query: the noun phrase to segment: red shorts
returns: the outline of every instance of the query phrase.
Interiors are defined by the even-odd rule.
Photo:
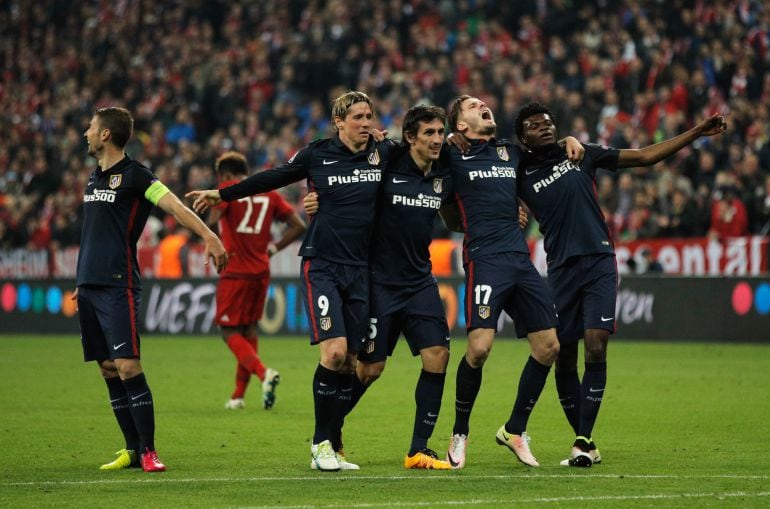
[[[216,300],[217,310],[214,322],[223,327],[233,327],[247,325],[258,322],[262,318],[269,282],[269,273],[263,277],[257,278],[224,278],[219,281],[216,293]]]

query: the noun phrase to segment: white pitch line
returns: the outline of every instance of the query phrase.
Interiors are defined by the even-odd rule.
[[[411,501],[407,502],[359,503],[329,504],[325,503],[321,507],[328,508],[360,508],[365,509],[383,507],[415,507],[443,505],[459,506],[488,504],[505,505],[536,503],[544,504],[570,502],[625,501],[682,499],[689,498],[714,498],[718,499],[743,497],[747,498],[770,497],[770,492],[760,492],[756,493],[744,492],[715,492],[713,493],[697,493],[663,494],[605,496],[545,497],[513,499],[482,499],[460,500],[445,500],[430,502],[419,502]],[[311,505],[298,505],[290,506],[283,505],[279,506],[246,506],[241,509],[314,509],[321,506]]]
[[[343,475],[329,473],[312,476],[274,477],[242,477],[178,478],[166,477],[167,473],[148,478],[98,479],[86,480],[52,480],[34,481],[0,482],[0,486],[84,485],[135,484],[139,483],[152,484],[160,484],[202,482],[287,482],[330,481],[335,482],[355,480],[404,481],[428,481],[433,482],[441,480],[452,481],[495,479],[588,479],[599,478],[610,479],[614,478],[639,479],[699,479],[770,480],[770,475],[704,474],[700,475],[654,474],[602,474],[588,473],[584,475],[570,474],[522,474],[500,475],[446,475],[408,476],[404,475],[384,476]]]

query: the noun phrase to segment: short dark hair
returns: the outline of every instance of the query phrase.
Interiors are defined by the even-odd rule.
[[[96,110],[95,115],[99,121],[99,126],[103,129],[109,129],[112,143],[119,148],[124,148],[132,135],[134,119],[127,109],[119,107],[106,107]]]
[[[248,165],[246,157],[241,153],[234,151],[227,151],[217,158],[215,165],[215,169],[218,176],[221,176],[225,173],[230,173],[234,175],[248,175]]]
[[[551,111],[543,104],[536,102],[530,102],[519,110],[514,122],[517,138],[521,141],[523,134],[523,122],[532,115],[541,114],[547,114],[555,123],[555,118]]]
[[[440,120],[442,124],[446,124],[446,113],[441,107],[430,105],[417,105],[410,108],[405,115],[402,128],[403,137],[403,141],[407,143],[406,134],[416,136],[419,130],[419,123],[423,122],[427,123],[436,120]]]
[[[471,98],[472,96],[466,94],[456,97],[452,102],[449,109],[448,118],[448,127],[450,132],[457,132],[457,128],[456,125],[458,121],[459,115],[461,111],[462,103],[466,100]]]

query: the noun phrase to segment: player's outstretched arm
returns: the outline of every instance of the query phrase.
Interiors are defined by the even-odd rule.
[[[192,210],[185,206],[177,196],[170,192],[168,192],[158,201],[157,205],[166,212],[173,215],[178,223],[194,232],[204,240],[205,244],[205,264],[208,264],[209,258],[213,259],[217,272],[219,272],[226,266],[228,259],[226,251],[220,240]]]
[[[617,167],[622,168],[636,166],[650,166],[673,154],[702,136],[711,136],[723,133],[726,129],[726,121],[723,115],[714,114],[686,132],[667,140],[639,149],[624,149],[620,150]]]
[[[209,207],[213,207],[223,202],[219,190],[213,189],[215,190],[196,190],[188,192],[185,197],[189,199],[193,199],[192,209],[198,213],[202,213]]]

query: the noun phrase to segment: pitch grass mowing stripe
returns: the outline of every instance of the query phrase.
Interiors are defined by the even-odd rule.
[[[714,492],[708,493],[658,494],[618,496],[603,496],[547,497],[508,499],[497,498],[493,499],[447,500],[441,501],[441,505],[459,506],[474,505],[484,505],[491,504],[503,506],[513,506],[513,504],[544,504],[570,502],[627,501],[627,502],[653,500],[700,499],[754,498],[766,497],[770,496],[770,492],[760,492],[756,493],[744,492]],[[408,507],[435,506],[436,502],[421,502],[409,501],[411,502],[323,504],[324,508],[364,508],[387,507]],[[249,509],[314,509],[320,506],[312,505],[301,505],[283,506],[248,506]]]
[[[406,476],[365,476],[353,474],[349,476],[331,473],[312,476],[274,477],[226,477],[204,478],[179,478],[159,477],[140,479],[104,479],[76,481],[72,480],[13,482],[0,483],[0,486],[32,486],[55,485],[86,485],[140,483],[201,483],[208,482],[213,483],[228,482],[287,482],[328,481],[337,482],[349,480],[406,481],[412,480],[423,481],[450,480],[464,481],[474,479],[478,480],[513,479],[581,479],[585,478],[624,479],[680,479],[703,480],[725,479],[746,480],[770,480],[770,475],[738,475],[724,474],[702,475],[648,474],[598,474],[586,472],[586,475],[570,474],[529,474],[507,475],[454,475],[437,474]]]

